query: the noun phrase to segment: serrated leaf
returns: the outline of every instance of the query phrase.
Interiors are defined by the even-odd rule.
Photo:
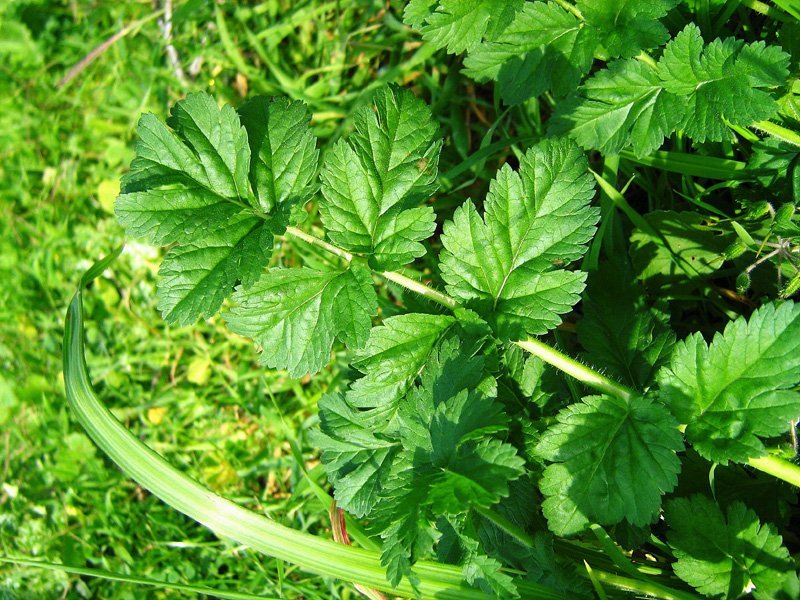
[[[576,4],[587,22],[598,31],[600,42],[610,57],[633,57],[641,51],[665,44],[669,39],[669,31],[657,20],[663,17],[678,4],[680,0],[650,0],[646,2],[620,2],[616,0],[577,0]]]
[[[365,347],[352,363],[353,367],[364,373],[365,377],[358,380],[353,384],[347,396],[354,407],[369,408],[383,406],[398,399],[410,386],[426,364],[434,347],[448,328],[453,325],[455,319],[446,315],[429,315],[413,313],[384,319],[382,325],[371,330]]]
[[[593,236],[599,212],[588,205],[593,195],[593,183],[588,174],[585,156],[573,143],[563,139],[549,140],[530,149],[521,160],[519,173],[513,172],[506,164],[491,183],[485,204],[485,215],[482,220],[470,200],[456,210],[453,221],[445,224],[441,239],[445,249],[441,255],[440,268],[449,293],[489,321],[495,331],[504,339],[519,339],[526,334],[541,334],[558,325],[562,314],[570,310],[584,286],[585,273],[561,269],[586,251],[585,243]]]
[[[704,496],[698,495],[671,501],[667,504],[665,519],[671,530],[667,537],[677,559],[674,567],[675,574],[707,596],[720,596],[726,600],[734,600],[754,587],[757,598],[774,598],[783,585],[785,578],[794,575],[792,562],[788,551],[782,544],[782,539],[770,523],[762,524],[755,513],[739,501],[729,505],[726,516],[715,502]]]
[[[787,301],[779,306],[768,304],[755,311],[748,322],[743,316],[728,324],[722,334],[717,333],[709,346],[698,332],[676,345],[669,366],[659,371],[660,398],[678,420],[686,424],[686,438],[701,455],[715,462],[747,462],[748,458],[763,456],[767,453],[759,437],[776,436],[788,430],[790,420],[800,417],[800,394],[790,389],[800,381],[800,305]]]
[[[590,273],[583,305],[584,317],[577,325],[578,340],[587,352],[586,357],[588,362],[609,376],[640,391],[646,391],[654,381],[656,373],[668,360],[675,342],[675,334],[668,326],[660,322],[656,316],[648,307],[643,305],[643,292],[636,283],[630,268],[616,264],[604,264],[601,271]]]
[[[664,90],[656,71],[638,60],[616,60],[597,73],[580,86],[576,95],[559,104],[550,126],[550,132],[554,134],[567,133],[585,149],[596,149],[606,155],[618,154],[622,149],[632,145],[636,156],[644,156],[659,148],[666,136],[671,134],[682,119],[683,102],[679,97]]]
[[[358,517],[363,517],[371,511],[386,482],[392,462],[400,446],[399,442],[376,436],[370,418],[350,405],[339,394],[323,396],[319,403],[320,429],[311,431],[311,443],[322,451],[322,461],[329,479],[335,488],[335,497],[339,507]]]
[[[417,207],[436,191],[435,181],[441,142],[433,140],[438,129],[428,107],[408,90],[395,87],[379,88],[373,105],[358,111],[354,119],[355,130],[347,141],[339,141],[327,156],[322,174],[324,200],[319,204],[323,223],[332,242],[352,252],[369,256],[371,267],[389,270],[396,269],[424,254],[425,249],[419,242],[430,236],[435,228],[435,216],[430,206]]]
[[[249,175],[259,207],[265,212],[271,212],[276,206],[283,205],[289,208],[302,205],[313,196],[318,186],[311,183],[317,168],[319,152],[316,148],[316,139],[309,128],[310,116],[304,104],[279,97],[270,100],[261,95],[248,101],[239,108],[241,122],[247,132],[252,158]]]
[[[581,78],[590,69],[598,40],[595,32],[576,16],[554,3],[526,2],[510,24],[484,44],[476,48],[465,60],[465,74],[479,81],[497,80],[503,99],[509,104],[516,104],[541,94],[550,89],[557,95],[565,95],[577,87]]]
[[[522,0],[440,0],[434,11],[431,3],[422,2],[406,12],[408,23],[416,23],[421,30],[423,38],[438,48],[446,48],[449,53],[470,52],[478,46],[488,30],[496,30],[503,27],[512,19],[515,12],[523,6]],[[422,17],[426,7],[429,13],[424,16],[425,25],[422,25]]]
[[[235,284],[240,280],[245,288],[251,286],[259,277],[271,254],[273,235],[281,232],[283,228],[277,220],[265,221],[256,217],[235,215],[226,222],[224,227],[218,228],[192,241],[188,241],[171,249],[164,258],[159,273],[162,278],[158,283],[159,309],[166,320],[181,325],[189,325],[202,315],[210,316],[218,310],[222,303],[231,293]]]
[[[249,137],[235,110],[227,105],[220,110],[212,97],[206,94],[191,94],[174,106],[167,122],[174,130],[174,134],[152,114],[143,115],[137,127],[141,140],[130,172],[124,177],[116,207],[117,218],[133,236],[149,236],[151,243],[166,245],[177,244],[168,254],[161,268],[162,279],[159,284],[159,306],[167,321],[186,326],[200,317],[214,314],[239,280],[245,288],[254,282],[269,260],[274,236],[284,231],[289,219],[288,209],[276,211],[256,200],[267,192],[261,188],[269,183],[263,176],[252,178],[256,194],[251,191],[248,175],[252,166],[259,173],[259,161],[267,160],[265,148]],[[291,130],[291,138],[285,137],[276,159],[280,164],[285,147],[298,148],[314,144],[305,119]],[[271,133],[254,124],[252,133],[268,137]],[[259,154],[251,166],[251,144],[258,149]],[[265,100],[256,99],[252,105],[273,106]],[[305,111],[301,104],[293,105],[294,115]],[[250,207],[262,211],[262,218],[255,218]]]
[[[636,397],[629,402],[610,396],[591,396],[559,412],[558,423],[546,431],[537,447],[538,456],[555,463],[547,467],[539,488],[547,498],[542,507],[552,532],[562,536],[578,533],[591,522],[609,525],[625,520],[634,525],[648,524],[661,505],[661,496],[675,487],[680,466],[676,453],[683,450],[683,442],[675,420],[665,409],[648,398]]]
[[[307,372],[315,373],[329,362],[334,335],[356,350],[366,343],[373,315],[377,313],[377,300],[369,270],[352,263],[349,268],[341,271],[316,271],[308,268],[272,269],[249,289],[239,287],[232,298],[239,305],[224,316],[228,326],[233,332],[252,338],[262,347],[261,362],[269,367],[287,370],[292,377],[298,377]]]
[[[686,103],[680,128],[696,141],[718,141],[736,139],[723,120],[735,125],[746,126],[772,117],[778,110],[778,105],[766,90],[784,85],[788,74],[789,56],[776,46],[767,47],[764,42],[746,43],[732,38],[715,40],[706,46],[703,41],[700,30],[695,24],[689,24],[667,45],[658,65],[658,74],[665,90],[685,99]]]
[[[492,594],[496,598],[517,598],[519,594],[511,576],[501,571],[502,565],[499,561],[491,557],[476,552],[470,555],[463,568],[464,577],[468,583],[481,589],[488,594]]]

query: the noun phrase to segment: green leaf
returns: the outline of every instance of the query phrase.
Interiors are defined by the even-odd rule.
[[[247,132],[252,158],[249,175],[259,207],[268,214],[277,206],[300,207],[312,198],[318,187],[311,183],[317,168],[319,152],[316,148],[316,139],[309,128],[310,116],[303,102],[291,102],[287,99],[279,97],[271,99],[259,96],[248,101],[239,108],[241,122]]]
[[[778,105],[766,90],[784,85],[788,76],[789,56],[776,46],[768,46],[763,42],[748,44],[732,38],[714,41],[706,46],[696,25],[690,23],[668,44],[658,64],[658,74],[666,91],[685,98],[685,106],[680,128],[695,141],[719,141],[736,139],[723,120],[735,125],[746,126],[772,117],[778,110]]]
[[[766,455],[766,450],[759,437],[776,436],[789,430],[789,420],[800,417],[800,394],[790,389],[800,381],[800,305],[787,301],[779,306],[768,304],[755,311],[748,322],[743,316],[728,324],[722,334],[717,333],[709,346],[698,332],[675,345],[669,366],[659,371],[660,398],[680,422],[686,424],[686,438],[703,457],[726,465],[728,461],[740,462]]]
[[[517,104],[551,89],[556,95],[563,96],[575,89],[583,75],[589,71],[598,42],[595,31],[571,13],[554,3],[526,2],[510,24],[498,32],[492,39],[476,48],[465,60],[465,74],[479,81],[497,80],[502,98],[509,104]]]
[[[646,391],[654,381],[656,373],[668,360],[675,341],[675,334],[667,325],[663,324],[644,303],[644,293],[637,284],[629,266],[604,262],[600,271],[590,273],[583,305],[584,318],[577,325],[578,340],[587,352],[586,357],[588,363],[603,370],[604,374],[640,391]]]
[[[671,530],[667,537],[677,559],[673,569],[679,577],[707,596],[720,596],[726,600],[734,600],[755,587],[755,598],[775,598],[782,587],[785,579],[794,575],[792,561],[773,525],[768,523],[762,524],[755,513],[739,501],[729,505],[726,516],[715,502],[704,496],[696,495],[689,498],[680,498],[667,503],[665,519]]]
[[[491,183],[485,204],[485,215],[482,220],[470,200],[456,210],[453,221],[445,224],[441,240],[444,246],[440,266],[449,293],[488,320],[498,334],[505,339],[519,339],[526,334],[542,334],[561,323],[559,315],[569,311],[577,301],[584,286],[585,274],[561,269],[586,251],[585,243],[592,238],[599,215],[598,210],[589,206],[594,191],[585,156],[574,144],[564,139],[546,141],[530,149],[522,159],[518,174],[506,164]]]
[[[175,245],[167,255],[161,269],[162,279],[159,284],[160,308],[168,322],[187,325],[201,317],[214,315],[239,280],[246,287],[255,282],[269,260],[275,234],[281,233],[288,223],[289,202],[268,214],[276,204],[287,200],[288,171],[302,173],[292,184],[307,185],[308,170],[315,170],[314,138],[310,134],[302,105],[254,99],[245,111],[252,134],[251,141],[235,110],[227,105],[220,110],[208,94],[191,94],[174,106],[167,122],[174,130],[174,134],[152,114],[142,115],[137,128],[141,139],[130,172],[122,179],[122,193],[116,203],[116,216],[132,236],[148,236],[152,244]],[[265,175],[264,166],[272,149],[276,153],[273,159],[276,169],[285,165],[287,152],[306,151],[300,159],[292,159],[274,182]],[[281,112],[284,106],[282,123],[289,124],[289,112],[295,120],[294,126],[284,135],[280,126],[270,122],[268,116],[260,120],[252,113],[260,105],[263,112]],[[251,144],[257,154],[251,166]],[[260,218],[253,216],[254,209],[265,212]],[[251,178],[256,192],[255,197],[250,187]]]
[[[670,38],[668,30],[658,20],[678,4],[680,0],[650,0],[646,2],[619,2],[615,0],[577,0],[576,4],[586,21],[597,30],[601,44],[610,57],[633,57],[642,50],[664,45]]]
[[[651,211],[642,217],[654,231],[633,230],[630,240],[630,252],[631,260],[638,277],[647,288],[658,289],[667,287],[671,294],[680,293],[704,286],[705,276],[714,272],[722,266],[721,255],[735,238],[730,231],[708,222],[704,216],[696,212]]]
[[[314,374],[329,362],[332,345],[335,336],[351,347],[360,348],[366,343],[373,315],[377,313],[377,299],[368,269],[352,263],[349,268],[341,271],[316,271],[308,268],[272,269],[250,288],[239,287],[232,298],[239,305],[224,316],[228,326],[233,332],[252,338],[262,347],[261,362],[269,367],[287,370],[292,377],[298,377],[307,372]]]
[[[542,508],[551,530],[560,536],[579,533],[591,522],[609,525],[625,520],[634,525],[644,525],[650,522],[661,506],[661,496],[675,487],[680,466],[676,453],[684,448],[676,420],[660,405],[648,398],[636,397],[629,403],[621,399],[609,396],[591,396],[559,412],[558,423],[545,432],[537,448],[539,456],[554,463],[547,467],[540,485],[541,492],[547,497]]]
[[[423,38],[438,48],[446,47],[448,52],[453,53],[471,52],[479,45],[485,34],[507,24],[513,17],[514,13],[523,6],[522,0],[441,0],[434,11],[432,2],[415,2],[416,6],[409,5],[404,16],[406,22],[421,29]]]
[[[638,60],[628,59],[613,62],[590,78],[579,88],[576,95],[559,104],[550,126],[550,133],[567,133],[585,149],[596,149],[606,155],[613,155],[632,145],[636,156],[645,156],[658,149],[666,136],[672,133],[681,120],[683,103],[679,97],[664,90],[656,71]]]
[[[384,486],[393,460],[400,448],[399,442],[376,436],[373,421],[365,413],[354,408],[340,395],[326,395],[319,401],[320,429],[311,431],[311,443],[322,450],[322,461],[329,479],[335,488],[334,496],[340,508],[358,517],[363,517],[371,511]]]
[[[393,402],[405,393],[425,366],[435,346],[455,321],[452,317],[445,315],[411,314],[387,318],[381,326],[371,329],[366,345],[352,362],[352,366],[366,375],[354,383],[347,395],[349,401],[356,407],[371,408],[382,406]]]
[[[332,242],[354,253],[369,255],[372,268],[387,270],[396,269],[425,253],[425,248],[419,242],[430,236],[435,228],[435,216],[430,206],[418,207],[420,203],[430,198],[437,188],[435,182],[441,142],[433,140],[438,128],[426,104],[407,90],[396,87],[379,88],[373,104],[358,111],[354,121],[355,129],[348,141],[340,140],[327,156],[322,174],[324,200],[320,204],[322,220]]]

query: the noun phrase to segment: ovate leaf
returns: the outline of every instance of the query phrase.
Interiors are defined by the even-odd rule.
[[[506,339],[518,339],[526,334],[541,334],[561,323],[560,315],[571,310],[584,286],[585,274],[561,268],[585,253],[585,244],[592,236],[600,213],[588,205],[594,193],[585,156],[574,144],[563,138],[546,141],[529,150],[521,161],[519,174],[506,164],[491,183],[485,204],[485,216],[481,218],[470,200],[456,210],[453,221],[445,224],[441,240],[444,246],[440,266],[449,293],[488,320],[499,335]]]
[[[504,100],[509,104],[516,104],[551,90],[558,95],[565,95],[576,88],[581,78],[590,69],[598,40],[595,31],[570,12],[552,2],[526,2],[508,26],[499,31],[497,35],[473,51],[465,60],[465,74],[480,81],[496,80]]]
[[[546,430],[536,450],[540,457],[555,462],[546,468],[539,488],[547,498],[542,507],[551,530],[559,536],[580,533],[591,521],[609,525],[625,520],[634,525],[643,525],[650,522],[661,506],[661,496],[675,487],[680,466],[676,453],[684,448],[677,421],[662,407],[648,398],[636,397],[629,402],[610,396],[592,396],[561,411],[557,417],[558,423]]]
[[[733,600],[754,588],[756,598],[775,598],[787,577],[793,576],[793,564],[788,551],[782,544],[782,539],[770,523],[762,524],[755,513],[740,502],[734,502],[728,508],[726,516],[714,501],[704,496],[696,495],[688,498],[675,499],[667,504],[665,519],[671,530],[667,537],[677,559],[674,568],[676,574],[703,594]]]
[[[686,99],[680,128],[696,141],[735,139],[723,119],[735,125],[745,126],[772,117],[779,109],[767,90],[784,85],[788,74],[789,55],[776,46],[768,46],[763,42],[748,44],[732,38],[715,40],[706,46],[703,41],[700,30],[695,24],[689,24],[668,44],[658,64],[658,75],[665,90]]]
[[[704,276],[713,273],[722,265],[721,254],[734,239],[730,231],[707,221],[703,215],[696,212],[653,211],[643,216],[651,227],[651,232],[635,228],[631,236],[630,254],[632,264],[637,276],[647,288],[667,288],[672,294],[688,291],[704,284]]]
[[[686,438],[702,456],[716,463],[747,462],[748,458],[763,456],[767,452],[759,437],[776,436],[788,430],[790,420],[800,417],[800,393],[790,389],[800,381],[800,306],[788,301],[778,306],[768,304],[754,312],[748,322],[743,316],[728,324],[722,334],[717,333],[709,346],[699,332],[676,344],[669,366],[659,372],[660,398],[680,422],[687,424]]]
[[[292,377],[298,377],[307,372],[315,373],[329,362],[332,345],[335,335],[352,348],[360,348],[366,343],[373,315],[377,313],[377,299],[369,271],[355,263],[345,270],[324,272],[305,268],[285,269],[273,268],[250,288],[239,287],[233,297],[238,306],[225,316],[228,326],[233,332],[252,338],[262,347],[260,361],[269,367],[287,370]]]
[[[441,143],[434,140],[437,127],[428,107],[408,90],[395,87],[379,88],[373,105],[358,111],[355,117],[355,130],[347,141],[339,141],[327,156],[322,174],[324,200],[319,204],[323,223],[332,242],[352,252],[370,256],[371,267],[389,270],[395,269],[424,254],[425,249],[419,242],[430,236],[435,228],[433,209],[429,206],[420,207],[436,190],[435,180]]]

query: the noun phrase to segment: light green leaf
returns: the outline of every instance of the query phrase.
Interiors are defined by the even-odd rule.
[[[388,270],[396,269],[425,253],[425,249],[419,242],[430,236],[435,228],[435,216],[430,206],[417,207],[436,191],[435,181],[441,142],[433,141],[437,128],[428,107],[408,90],[395,87],[379,88],[374,99],[374,104],[359,111],[355,117],[355,130],[347,141],[339,141],[327,156],[322,174],[324,200],[319,204],[323,223],[332,242],[352,252],[369,256],[371,267]]]
[[[123,179],[116,207],[117,218],[134,236],[148,236],[152,244],[175,245],[168,254],[161,268],[162,279],[159,283],[159,307],[168,321],[186,326],[202,316],[211,317],[240,280],[245,288],[253,284],[269,261],[274,235],[282,232],[288,224],[291,206],[300,202],[314,191],[307,186],[316,166],[316,152],[303,105],[256,99],[246,105],[244,113],[252,134],[250,139],[235,110],[227,105],[220,110],[212,97],[206,94],[191,94],[174,106],[167,121],[174,133],[151,114],[142,116],[137,129],[141,138],[130,172]],[[251,166],[251,144],[256,154]],[[251,179],[256,193],[250,190]]]
[[[772,117],[778,110],[778,105],[766,90],[784,85],[788,76],[789,55],[776,46],[767,47],[763,41],[750,44],[731,38],[714,41],[706,46],[703,41],[700,30],[695,24],[689,24],[668,44],[658,64],[658,74],[665,90],[686,99],[680,128],[696,141],[719,141],[736,139],[722,119],[735,125],[746,126]]]
[[[292,377],[298,377],[307,372],[316,373],[330,361],[330,354],[335,335],[352,348],[359,348],[366,343],[372,317],[377,311],[377,299],[368,269],[352,263],[349,268],[341,271],[322,272],[306,268],[272,269],[249,289],[241,287],[234,293],[233,300],[240,305],[224,316],[229,328],[234,332],[252,338],[262,347],[260,361],[269,367],[287,370]]]
[[[644,156],[659,148],[666,136],[671,134],[682,118],[683,103],[679,97],[664,90],[656,71],[638,60],[630,59],[614,61],[586,81],[578,90],[577,94],[566,101],[559,104],[550,126],[551,133],[567,133],[586,149],[596,149],[607,155],[617,154],[623,149],[632,145],[637,156]]]
[[[780,305],[768,304],[755,311],[748,322],[743,316],[728,324],[723,333],[717,333],[709,346],[698,332],[676,345],[669,366],[659,372],[660,398],[680,422],[687,424],[686,438],[702,456],[712,461],[725,464],[729,461],[742,462],[765,455],[767,450],[758,438],[776,436],[789,430],[789,421],[800,417],[800,393],[790,389],[800,381],[800,305],[787,301]]]
[[[591,522],[609,525],[625,520],[634,525],[646,525],[658,512],[661,505],[661,496],[675,487],[681,462],[676,454],[684,449],[677,421],[660,405],[647,398],[636,397],[629,402],[610,396],[590,396],[560,412],[557,417],[558,423],[545,432],[536,450],[539,456],[554,463],[547,467],[539,488],[547,498],[542,506],[550,528],[559,537],[579,533]]]
[[[561,320],[559,315],[569,311],[577,301],[584,286],[585,274],[561,268],[583,255],[594,232],[599,212],[588,204],[595,192],[584,155],[574,144],[564,139],[552,139],[531,148],[521,160],[519,173],[513,172],[506,164],[491,183],[485,204],[485,215],[482,220],[470,200],[456,210],[453,221],[445,224],[440,268],[449,293],[488,320],[499,335],[506,339],[519,339],[526,334],[541,334],[558,325]]]
[[[673,569],[677,575],[705,595],[734,600],[755,588],[755,598],[776,598],[786,578],[794,575],[792,561],[773,525],[769,523],[762,524],[754,512],[738,501],[729,505],[726,516],[714,501],[704,496],[696,495],[689,498],[680,498],[667,503],[665,519],[671,530],[667,537],[677,559]]]
[[[435,10],[424,16],[426,23],[421,29],[423,38],[438,48],[446,47],[448,52],[453,53],[471,52],[479,45],[487,31],[501,27],[513,18],[514,13],[523,6],[522,0],[441,0]],[[420,19],[416,14],[423,14],[421,7],[409,13],[406,18],[420,24]]]

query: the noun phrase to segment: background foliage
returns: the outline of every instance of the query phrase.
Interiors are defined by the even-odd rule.
[[[112,215],[120,180],[133,157],[134,127],[143,111],[163,120],[173,102],[195,90],[238,106],[255,94],[284,95],[309,105],[314,135],[327,145],[353,129],[353,115],[386,82],[408,86],[428,103],[445,139],[439,164],[441,190],[433,202],[441,225],[466,198],[481,199],[502,163],[518,168],[527,148],[550,131],[567,131],[583,146],[623,156],[604,163],[592,152],[589,162],[610,184],[600,202],[604,222],[583,264],[596,269],[600,253],[630,255],[631,267],[644,287],[630,286],[630,274],[615,287],[639,306],[656,301],[654,308],[634,315],[602,314],[614,274],[592,275],[576,338],[569,320],[555,336],[569,352],[578,340],[589,363],[609,361],[598,327],[636,330],[637,369],[610,361],[608,372],[641,390],[676,342],[691,332],[697,344],[780,291],[779,269],[792,276],[790,265],[771,260],[740,276],[755,257],[740,240],[783,231],[796,236],[791,220],[778,221],[769,210],[800,194],[798,153],[776,139],[761,140],[744,126],[767,117],[764,93],[798,70],[797,22],[754,10],[754,3],[653,2],[653,14],[626,14],[628,36],[605,37],[604,3],[577,2],[588,24],[569,48],[533,44],[522,57],[513,27],[503,32],[479,10],[433,12],[434,2],[412,2],[403,24],[404,2],[333,2],[274,0],[258,3],[189,1],[175,5],[167,28],[163,3],[10,1],[0,7],[0,279],[0,451],[3,455],[0,497],[0,541],[3,553],[274,596],[346,598],[354,592],[336,582],[312,578],[212,535],[147,495],[103,458],[71,418],[62,394],[60,347],[63,312],[83,269],[126,239],[126,252],[87,296],[89,367],[101,396],[128,427],[169,460],[220,493],[301,529],[323,534],[328,524],[300,474],[306,469],[323,481],[322,470],[306,434],[317,423],[316,402],[347,373],[343,355],[314,378],[296,379],[258,366],[250,343],[226,331],[216,316],[191,328],[167,327],[156,309],[157,252],[127,239]],[[4,565],[0,567],[0,598],[171,598],[183,595]],[[770,54],[765,75],[726,82],[752,95],[744,102],[721,84],[694,95],[695,75],[669,63],[672,56],[684,51],[713,72],[712,54],[727,62],[741,49],[707,43],[717,36],[736,35],[756,49],[764,38],[781,43],[787,55]],[[668,151],[693,153],[692,166],[722,169],[720,182],[699,177],[674,154],[666,170],[642,160],[667,136]],[[733,484],[728,522],[753,523],[753,489],[768,489],[762,477],[752,476],[748,493]],[[758,516],[782,524],[793,522],[796,499],[785,489]],[[281,266],[319,266],[318,250],[300,244],[297,252],[280,253]],[[666,44],[679,35],[652,73],[631,58],[641,49]],[[538,4],[531,23],[568,27],[573,23],[551,4]],[[729,100],[737,139],[723,121],[693,122],[696,114],[712,113]],[[797,94],[789,88],[779,103],[785,123],[797,125]],[[687,453],[682,470],[703,480],[706,462]],[[702,508],[702,500],[677,500],[667,508],[678,515]],[[560,400],[579,397],[574,382],[551,382]],[[620,60],[593,72],[593,57],[604,51]],[[609,113],[617,104],[633,106],[630,118],[618,123]],[[684,263],[669,257],[655,232],[665,235]],[[730,466],[717,474],[742,483],[742,469]],[[411,309],[419,299],[393,288],[393,295]],[[515,87],[520,63],[528,69],[527,88]],[[726,218],[735,214],[747,222],[744,236]],[[637,29],[637,23],[664,17],[663,27]],[[598,396],[594,403],[613,413],[614,404]],[[382,317],[397,308],[381,297]],[[623,222],[613,205],[639,219]],[[563,68],[570,72],[556,82],[548,74]],[[578,59],[563,65],[565,51],[577,52]],[[288,441],[299,442],[302,456],[293,454]],[[681,498],[708,489],[680,489]],[[432,273],[432,265],[417,263],[420,273]],[[498,3],[463,2],[469,9]],[[612,86],[623,86],[625,94],[608,94]],[[624,197],[615,191],[631,178]]]

